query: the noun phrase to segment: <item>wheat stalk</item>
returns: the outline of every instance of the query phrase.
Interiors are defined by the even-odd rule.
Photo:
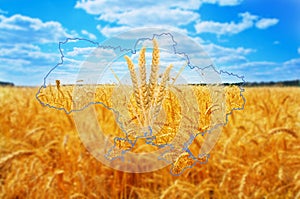
[[[104,166],[89,154],[78,137],[76,130],[65,114],[58,111],[50,111],[31,100],[36,92],[36,88],[8,88],[0,87],[0,103],[2,114],[0,125],[0,176],[0,198],[9,198],[24,197],[29,198],[82,197],[81,192],[88,198],[137,198],[138,196],[136,192],[140,190],[140,197],[149,198],[212,198],[272,198],[300,198],[299,145],[299,101],[300,95],[299,88],[271,88],[271,96],[266,96],[265,88],[248,88],[247,101],[247,107],[243,113],[235,115],[237,123],[224,127],[224,134],[220,138],[218,145],[207,165],[196,164],[192,169],[185,170],[178,180],[170,174],[167,168],[152,172],[141,174],[120,172]],[[116,137],[111,132],[116,131],[119,127],[114,118],[107,119],[111,112],[105,108],[96,109],[99,116],[100,125],[109,132],[109,136]],[[211,104],[211,98],[206,97],[207,88],[203,86],[194,86],[195,94],[200,105],[199,112],[203,116],[207,108],[205,104]],[[55,105],[53,100],[57,93],[56,85],[42,89],[43,94],[48,96],[48,104]],[[103,91],[106,96],[100,99],[101,89],[97,90],[97,101],[112,97],[113,89],[109,86],[102,85]],[[269,101],[270,113],[261,109],[256,103],[263,100]],[[41,127],[45,128],[41,137],[32,135],[30,130]],[[275,144],[284,138],[288,139],[288,150]],[[163,102],[176,110],[177,105],[172,99]],[[273,114],[278,106],[282,108],[281,116],[277,118]],[[231,144],[223,155],[224,143],[231,138]],[[289,105],[281,107],[284,96],[290,96],[288,101]],[[66,134],[70,135],[65,149],[62,145]],[[14,125],[11,121],[16,113],[18,117]],[[24,101],[30,101],[29,111],[27,106],[23,106]],[[267,126],[264,118],[272,121],[271,126]],[[52,180],[52,176],[55,176],[53,181],[47,189],[48,179]],[[63,181],[59,179],[62,173],[60,169],[64,170]],[[129,162],[128,166],[140,167]],[[145,192],[140,188],[148,189],[152,192]],[[61,90],[65,92],[66,86],[61,86]],[[253,116],[253,112],[264,113]],[[190,145],[191,150],[199,146]],[[179,153],[174,153],[174,159],[178,157]],[[61,190],[59,182],[66,188]],[[171,112],[165,109],[167,117]],[[166,121],[159,121],[162,127]],[[108,192],[114,186],[116,191]],[[53,96],[48,90],[53,88]],[[82,95],[86,95],[86,91],[82,90]],[[248,144],[254,140],[257,144]],[[34,146],[34,150],[22,146],[30,147]],[[269,141],[268,137],[277,142]],[[256,160],[262,160],[257,165]],[[83,180],[78,173],[83,174]],[[130,139],[135,139],[134,134]],[[261,176],[260,171],[265,171]],[[95,147],[99,143],[93,143]],[[177,165],[182,164],[177,161]],[[173,160],[173,157],[167,159]]]
[[[1,166],[5,163],[6,163],[10,160],[16,157],[24,155],[30,155],[34,153],[34,151],[30,150],[20,150],[18,151],[17,151],[7,155],[8,156],[2,157],[0,159],[0,166]]]
[[[281,132],[287,133],[293,137],[296,138],[298,138],[297,134],[293,131],[287,128],[283,128],[279,127],[280,128],[275,128],[271,129],[268,133],[269,135],[273,135]]]

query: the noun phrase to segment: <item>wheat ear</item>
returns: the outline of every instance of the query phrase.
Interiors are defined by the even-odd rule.
[[[146,125],[146,127],[149,123],[149,115],[147,112],[149,109],[149,101],[148,88],[146,78],[146,62],[145,55],[146,49],[147,48],[143,47],[140,52],[138,64],[139,65],[140,79],[141,88],[140,91],[141,95],[139,96],[141,97],[142,109],[144,117],[144,125]]]
[[[146,79],[146,62],[145,55],[146,49],[145,47],[141,49],[139,59],[138,65],[139,63],[139,69],[141,81],[141,98],[143,105],[146,110],[148,109],[149,98],[148,97],[148,89]]]
[[[171,65],[168,66],[163,75],[162,80],[159,87],[155,102],[156,106],[155,114],[157,114],[158,113],[164,97],[165,87],[166,89],[166,84],[169,78],[170,72],[173,67],[172,63]]]
[[[154,38],[153,41],[153,45],[152,60],[151,71],[149,85],[150,83],[149,90],[149,96],[151,100],[152,103],[154,99],[155,90],[157,83],[158,74],[159,66],[159,50],[157,41]]]
[[[140,93],[138,85],[137,77],[135,72],[135,68],[133,63],[131,59],[127,56],[124,56],[125,60],[126,59],[129,71],[130,71],[131,78],[133,86],[134,93],[136,101],[138,107],[141,108],[141,104]]]

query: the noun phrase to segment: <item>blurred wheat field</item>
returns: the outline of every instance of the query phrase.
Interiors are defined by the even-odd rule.
[[[229,122],[224,128],[219,140],[210,155],[208,163],[203,165],[198,164],[194,167],[185,171],[181,176],[177,177],[170,175],[168,167],[151,173],[135,174],[120,172],[104,166],[89,154],[79,139],[72,116],[62,111],[41,106],[35,98],[37,88],[0,87],[0,198],[160,198],[164,199],[173,198],[300,198],[300,100],[300,88],[284,87],[269,87],[247,88],[244,93],[246,100],[245,111],[235,111],[229,118]]]

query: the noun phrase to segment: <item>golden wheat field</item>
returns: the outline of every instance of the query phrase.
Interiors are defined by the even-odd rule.
[[[42,106],[35,97],[38,88],[0,87],[0,198],[159,198],[163,199],[190,198],[300,198],[300,94],[300,88],[294,87],[268,87],[246,88],[244,94],[246,100],[245,109],[241,111],[235,111],[229,117],[229,123],[223,128],[222,133],[217,143],[211,152],[208,164],[196,164],[193,168],[185,170],[182,175],[177,177],[170,174],[170,166],[159,170],[147,173],[127,173],[109,168],[103,165],[92,156],[83,145],[80,140],[71,114],[67,114],[63,111]],[[115,123],[102,121],[106,129],[115,129]],[[198,122],[204,126],[206,121]],[[96,109],[103,111],[102,107]]]

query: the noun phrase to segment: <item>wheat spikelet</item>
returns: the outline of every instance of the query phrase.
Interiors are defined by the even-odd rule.
[[[217,106],[219,105],[213,104],[210,106],[209,106],[205,112],[205,115],[211,114],[212,112],[218,109],[221,109]]]
[[[58,91],[57,95],[57,99],[58,101],[61,105],[62,107],[63,105],[64,100],[65,102],[65,98],[64,94],[61,89],[60,80],[56,80],[56,86]]]
[[[185,153],[180,154],[178,158],[176,160],[172,169],[172,171],[174,174],[178,174],[182,172],[183,170],[184,169],[192,165],[194,162],[192,158],[190,158],[190,154],[187,152],[183,152]]]
[[[60,90],[60,80],[56,80],[56,85],[58,90]]]
[[[155,87],[156,89],[158,75],[159,65],[159,50],[157,41],[153,39],[153,45],[152,60],[151,71],[149,83],[150,84],[149,89],[149,96],[151,100],[152,102],[154,97],[155,91]]]

